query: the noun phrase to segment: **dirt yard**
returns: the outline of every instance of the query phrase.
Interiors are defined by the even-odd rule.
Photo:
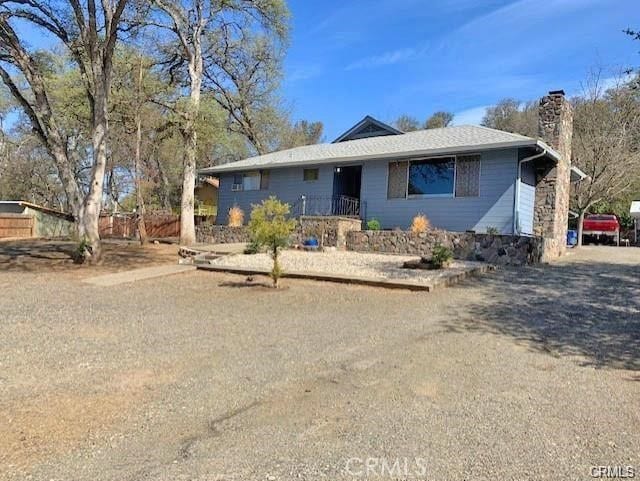
[[[236,276],[197,272],[102,289],[80,282],[78,269],[61,259],[59,268],[37,269],[40,258],[9,243],[0,247],[0,480],[200,480],[379,479],[524,480],[591,479],[592,466],[630,466],[640,473],[640,249],[586,248],[551,266],[505,270],[430,294],[287,280],[282,290],[248,287]],[[131,247],[134,266],[163,261],[162,257]],[[381,468],[397,461],[407,470],[390,475]],[[118,269],[123,261],[115,259],[100,269]],[[24,252],[22,261],[12,259],[16,252]],[[160,246],[170,260],[171,248]]]
[[[75,273],[80,276],[85,275],[93,275],[93,271],[110,272],[177,262],[178,246],[170,244],[155,244],[151,243],[143,246],[136,242],[109,240],[103,242],[104,250],[104,259],[101,265],[90,269],[85,266],[73,264],[72,255],[76,246],[73,242],[68,241],[26,240],[6,240],[0,239],[0,272],[38,272],[43,273],[58,272]]]

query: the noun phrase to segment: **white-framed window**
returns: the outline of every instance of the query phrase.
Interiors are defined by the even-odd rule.
[[[232,190],[237,191],[251,191],[268,189],[269,179],[269,171],[253,171],[255,172],[238,173],[234,175]]]
[[[244,174],[243,175],[243,190],[246,191],[260,190],[260,172],[249,172]]]
[[[319,179],[319,169],[317,168],[306,168],[304,169],[303,170],[303,179],[305,182],[309,182],[316,181]]]

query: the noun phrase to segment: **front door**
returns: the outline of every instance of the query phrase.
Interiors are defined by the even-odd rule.
[[[335,197],[344,196],[360,200],[361,180],[361,166],[347,166],[345,167],[336,167],[334,170],[333,195]]]
[[[362,172],[362,166],[350,166],[342,167],[343,166],[334,168],[333,194],[332,205],[332,214],[337,215],[358,216],[360,212],[361,170]]]

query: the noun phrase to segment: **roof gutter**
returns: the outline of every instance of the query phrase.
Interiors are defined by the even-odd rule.
[[[514,235],[520,235],[519,208],[521,176],[522,165],[527,162],[529,162],[545,156],[549,153],[546,148],[542,148],[542,152],[533,155],[522,159],[518,162],[516,183],[515,186],[515,196],[513,214],[513,231]]]

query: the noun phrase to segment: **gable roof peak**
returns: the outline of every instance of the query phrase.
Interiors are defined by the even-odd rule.
[[[369,115],[367,115],[352,127],[335,139],[332,143],[336,143],[370,137],[390,135],[399,135],[405,133],[383,122],[376,119]]]

